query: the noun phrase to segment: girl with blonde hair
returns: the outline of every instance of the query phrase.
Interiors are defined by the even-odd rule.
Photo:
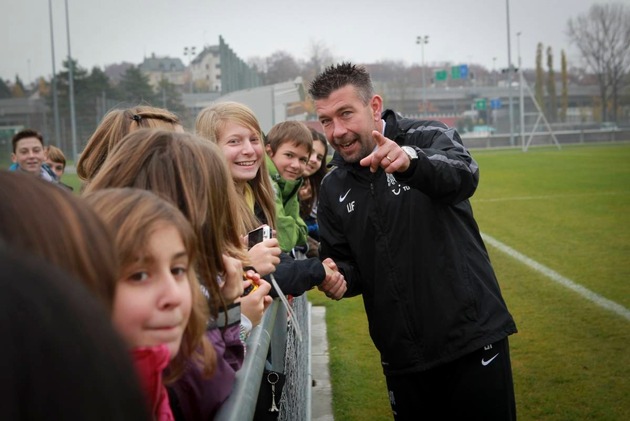
[[[219,146],[226,160],[234,183],[241,194],[238,198],[240,205],[240,217],[244,221],[245,229],[242,234],[262,224],[267,224],[275,228],[276,220],[275,196],[265,161],[266,157],[262,131],[253,111],[246,106],[236,102],[220,102],[202,110],[196,120],[196,131],[198,135]],[[336,269],[334,262],[323,264],[317,259],[294,260],[286,253],[280,251],[278,240],[273,238],[256,245],[249,250],[249,257],[253,267],[263,276],[275,271],[274,276],[284,294],[298,296],[314,287],[342,276]],[[274,289],[272,295],[277,295]]]
[[[248,212],[244,215],[245,229],[250,231],[257,227],[262,220],[274,230],[276,225],[275,196],[264,158],[264,136],[257,119],[251,110],[245,105],[235,102],[222,102],[202,110],[196,120],[196,134],[222,147],[237,191],[245,198],[245,202],[252,212]],[[237,130],[230,138],[223,141],[222,136],[230,129]],[[249,218],[249,215],[256,215],[258,219]],[[246,152],[240,152],[244,143]],[[245,129],[239,133],[238,128]],[[233,156],[239,152],[241,156]]]

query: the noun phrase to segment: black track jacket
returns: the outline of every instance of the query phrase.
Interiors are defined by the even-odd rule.
[[[381,117],[386,121],[385,136],[401,145],[414,146],[419,156],[404,173],[387,174],[380,168],[373,175],[367,167],[345,163],[337,153],[331,163],[334,167],[324,179],[319,196],[318,217],[321,239],[320,259],[331,257],[338,265],[348,284],[347,298],[362,293],[371,337],[380,352],[384,374],[389,375],[422,371],[456,359],[516,332],[516,327],[504,301],[468,199],[475,191],[479,177],[478,165],[463,146],[457,132],[436,121],[421,121],[399,118],[392,110],[386,110]]]

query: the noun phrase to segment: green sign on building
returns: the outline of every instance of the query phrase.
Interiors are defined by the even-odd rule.
[[[455,80],[456,79],[460,79],[461,75],[460,76],[460,71],[461,67],[459,66],[452,66],[451,69],[451,78]]]
[[[475,109],[478,110],[486,110],[487,107],[486,100],[485,98],[477,98],[479,99],[475,99]]]
[[[446,81],[447,79],[448,74],[447,70],[438,70],[437,72],[436,70],[435,77],[436,81]]]

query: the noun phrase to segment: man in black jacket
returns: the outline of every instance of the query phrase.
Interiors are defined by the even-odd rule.
[[[313,81],[309,91],[315,101],[317,115],[336,154],[332,162],[333,168],[322,182],[318,212],[321,240],[320,258],[333,258],[347,283],[346,297],[362,294],[372,339],[379,351],[395,419],[477,419],[508,420],[516,418],[514,394],[507,336],[516,332],[516,327],[504,301],[469,202],[478,184],[479,173],[477,164],[464,147],[457,132],[436,121],[420,121],[402,118],[390,110],[382,112],[382,98],[374,93],[370,77],[364,68],[346,62],[328,68]]]

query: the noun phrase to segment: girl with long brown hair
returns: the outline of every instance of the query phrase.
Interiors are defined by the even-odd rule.
[[[103,118],[95,131],[89,139],[86,146],[80,155],[76,168],[79,178],[86,182],[92,179],[100,169],[111,151],[127,134],[140,129],[149,128],[182,132],[183,128],[179,117],[165,109],[142,105],[138,105],[130,108],[110,110]]]
[[[112,313],[113,323],[131,349],[138,374],[144,386],[154,418],[160,420],[173,420],[165,384],[173,383],[184,371],[186,366],[192,361],[206,376],[211,376],[216,362],[216,353],[204,334],[208,316],[207,306],[194,270],[197,255],[196,236],[190,224],[176,207],[146,190],[126,188],[98,190],[85,196],[86,202],[99,216],[112,234],[121,266],[116,281],[116,290]],[[162,372],[168,367],[167,374],[164,378]]]
[[[196,268],[201,284],[205,288],[211,315],[206,335],[212,341],[219,356],[215,375],[207,380],[196,367],[190,367],[178,381],[169,387],[174,403],[186,419],[210,419],[231,391],[236,372],[242,364],[244,350],[240,338],[240,297],[243,292],[243,266],[250,264],[239,234],[244,230],[242,221],[239,217],[238,198],[223,156],[217,147],[191,134],[146,129],[130,133],[113,149],[99,172],[87,186],[85,193],[113,187],[132,187],[149,190],[177,206],[191,224],[198,238],[197,245],[198,258]],[[271,287],[249,270],[249,276],[261,283],[260,287],[250,295],[256,294],[261,302]]]

